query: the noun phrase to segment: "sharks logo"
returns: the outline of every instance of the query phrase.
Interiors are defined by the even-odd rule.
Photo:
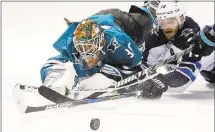
[[[120,47],[119,43],[118,42],[115,37],[113,37],[110,42],[110,43],[107,48],[109,50],[113,52],[114,53],[116,49]]]

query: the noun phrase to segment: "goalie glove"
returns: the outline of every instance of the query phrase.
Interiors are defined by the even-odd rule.
[[[167,85],[167,81],[163,76],[162,74],[158,74],[157,76],[153,77],[153,78],[143,82],[138,86],[139,91],[140,91],[137,96],[140,98],[145,99],[160,99],[163,93],[163,92],[167,91],[168,87]]]

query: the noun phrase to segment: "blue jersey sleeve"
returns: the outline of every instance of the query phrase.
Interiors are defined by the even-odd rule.
[[[132,39],[125,33],[119,28],[115,26],[108,29],[106,31],[107,37],[106,35],[107,41],[107,53],[106,61],[108,64],[117,65],[124,65],[130,67],[128,68],[132,68],[136,66],[141,62],[142,56],[141,52],[138,49],[138,48]]]
[[[142,58],[142,54],[138,49],[138,48],[132,39],[125,33],[123,29],[122,29],[114,23],[114,16],[111,14],[107,14],[105,15],[94,15],[90,17],[88,17],[92,20],[97,22],[98,23],[105,29],[107,50],[106,53],[106,63],[114,65],[123,65],[127,66],[131,68],[137,66],[138,62],[139,64]]]

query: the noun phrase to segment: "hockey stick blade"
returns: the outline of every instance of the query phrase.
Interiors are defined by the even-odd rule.
[[[27,109],[23,110],[23,113],[27,113],[43,111],[55,109],[64,108],[72,108],[80,105],[87,104],[95,103],[100,102],[111,100],[113,100],[125,98],[129,97],[134,96],[137,94],[135,93],[126,93],[128,94],[116,95],[110,96],[100,97],[96,99],[92,99],[80,100],[75,101],[71,100],[67,100],[67,102],[59,103],[57,103],[53,105],[47,105],[35,107],[28,106],[24,107]]]
[[[61,103],[70,101],[74,101],[74,100],[62,95],[55,91],[45,86],[40,86],[38,89],[39,94],[46,98],[47,99],[55,103]]]

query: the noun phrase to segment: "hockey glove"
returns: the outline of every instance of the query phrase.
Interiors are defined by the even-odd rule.
[[[202,31],[199,32],[199,35],[201,39],[201,41],[200,41],[202,45],[202,47],[207,46],[215,47],[215,30],[212,28],[215,28],[215,23],[213,27],[211,26],[205,26]]]
[[[215,47],[215,35],[213,35],[214,29],[213,31],[212,26],[205,26],[201,31],[197,33],[190,39],[188,39],[187,44],[195,44],[195,45],[192,52],[195,54],[201,54],[199,55],[204,56],[205,52],[208,51],[213,51],[208,49],[211,49],[209,48]],[[214,26],[215,28],[215,25]]]
[[[158,74],[158,75],[142,83],[138,86],[138,88],[140,92],[138,95],[139,98],[146,99],[160,99],[163,93],[163,92],[167,91],[168,87],[166,84],[167,80],[164,78],[162,74]]]
[[[207,82],[211,83],[215,83],[215,72],[202,70],[203,71],[200,71],[201,74]]]
[[[172,45],[173,44],[177,46],[177,44],[179,48],[180,47],[183,49],[187,48],[188,45],[185,44],[187,43],[188,39],[192,38],[195,34],[194,30],[190,28],[187,28],[183,30],[180,35],[175,37],[172,41]]]

